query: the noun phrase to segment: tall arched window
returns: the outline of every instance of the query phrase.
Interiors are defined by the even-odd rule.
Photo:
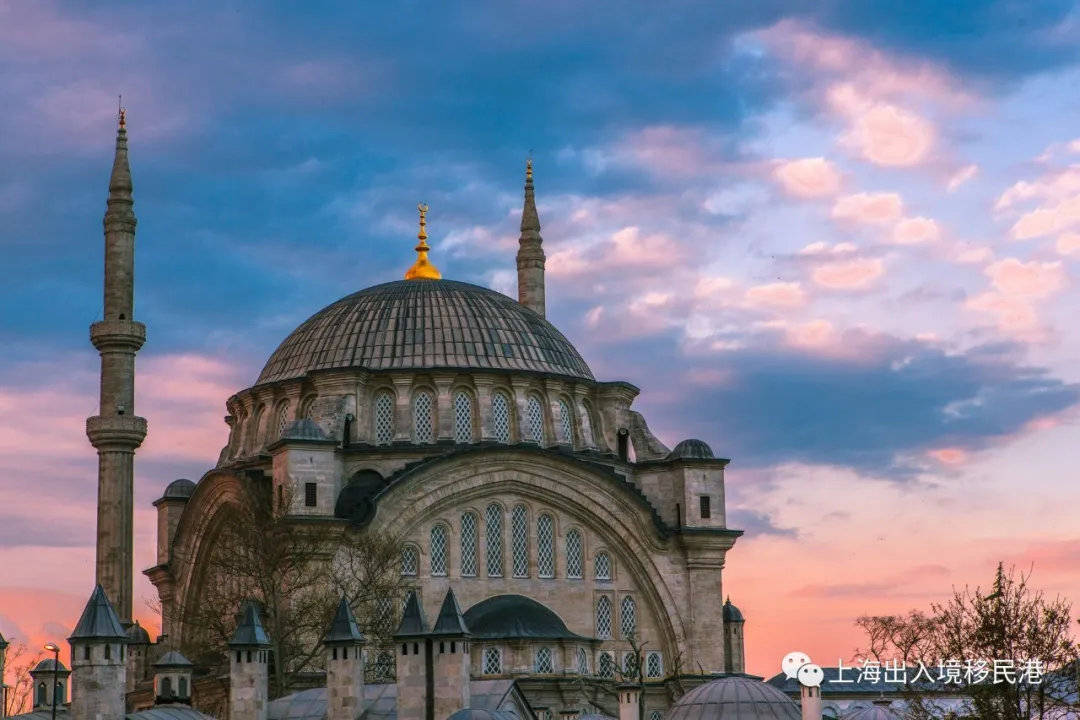
[[[663,658],[661,652],[652,651],[647,654],[646,659],[646,676],[650,678],[658,678],[663,677]]]
[[[37,689],[37,700],[35,704],[41,706],[45,706],[47,703],[47,686],[45,682],[39,682]]]
[[[500,506],[493,503],[486,508],[485,515],[486,557],[487,573],[489,577],[501,577],[503,573],[502,538],[502,511]]]
[[[166,676],[161,679],[161,686],[159,689],[160,696],[164,698],[172,698],[173,696],[171,677]]]
[[[429,391],[421,390],[414,397],[413,404],[414,426],[414,439],[416,443],[421,444],[433,443],[434,439],[433,410],[434,403],[433,396]]]
[[[595,620],[596,628],[596,637],[603,639],[610,639],[612,630],[612,608],[610,598],[605,595],[601,595],[598,600],[596,606],[596,616]]]
[[[482,670],[484,675],[493,675],[502,673],[501,660],[501,653],[500,648],[494,646],[484,647],[483,655]]]
[[[554,522],[552,516],[548,514],[543,514],[538,517],[537,524],[537,560],[538,576],[542,578],[553,578],[555,574],[554,529]]]
[[[567,577],[579,579],[583,577],[583,556],[582,537],[580,531],[575,528],[568,531],[566,537],[566,569]]]
[[[580,420],[581,426],[582,440],[585,445],[589,447],[596,447],[591,412],[587,403],[583,403]]]
[[[183,698],[187,698],[189,695],[187,679],[185,676],[180,676],[178,680],[178,693],[179,697]]]
[[[573,444],[573,420],[569,404],[564,399],[560,399],[558,403],[559,411],[559,435],[558,442],[561,444]]]
[[[259,406],[252,418],[249,430],[247,450],[251,452],[255,451],[259,446],[259,433],[265,412],[265,406]]]
[[[512,551],[512,573],[514,577],[521,578],[528,577],[529,566],[528,547],[528,512],[524,505],[517,505],[512,509],[511,516]]]
[[[615,662],[613,653],[610,651],[602,651],[598,657],[597,668],[597,676],[606,679],[610,679],[614,677],[615,671]]]
[[[283,437],[289,424],[289,405],[286,403],[281,405],[278,411],[277,424],[277,439]]]
[[[542,404],[538,395],[529,395],[526,406],[526,420],[528,432],[528,439],[540,445],[546,445],[546,440],[544,430],[544,417]]]
[[[389,391],[382,391],[376,397],[374,408],[374,438],[376,444],[390,444],[394,437],[394,397]]]
[[[299,419],[310,418],[312,414],[312,408],[316,398],[316,395],[312,394],[303,398],[299,406],[297,417]]]
[[[534,671],[539,674],[550,674],[554,672],[554,665],[551,647],[543,646],[538,648],[535,653],[534,664]]]
[[[413,576],[417,575],[418,569],[418,554],[416,548],[409,546],[402,547],[401,572],[401,576]]]
[[[458,443],[471,443],[473,439],[472,404],[472,399],[469,393],[462,390],[457,392],[454,398],[455,441]]]
[[[595,558],[595,579],[598,580],[608,581],[612,579],[612,563],[609,555],[605,552],[598,552]]]
[[[588,659],[588,653],[584,647],[578,647],[576,655],[577,672],[582,675],[587,675],[589,670]]]
[[[447,575],[447,531],[444,525],[439,524],[434,526],[431,531],[431,542],[430,553],[431,563],[431,575],[436,576],[443,576]]]
[[[461,576],[472,577],[477,576],[477,537],[478,525],[477,516],[471,512],[467,512],[462,515],[461,522]]]
[[[508,397],[505,392],[498,391],[493,394],[491,400],[491,423],[493,435],[498,442],[505,443],[509,443],[511,438],[511,423],[510,402]]]
[[[622,598],[620,618],[621,624],[621,638],[627,638],[634,636],[636,629],[636,604],[632,596],[627,595]]]

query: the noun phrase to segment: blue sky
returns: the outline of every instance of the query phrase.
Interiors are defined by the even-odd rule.
[[[42,563],[0,579],[0,594],[39,590],[59,574],[63,591],[80,597],[88,580],[77,568],[90,551],[94,457],[80,426],[94,408],[97,359],[86,332],[101,311],[101,225],[119,92],[128,111],[138,228],[136,317],[148,325],[149,340],[139,357],[139,404],[152,429],[138,462],[137,534],[145,547],[153,540],[152,498],[174,476],[201,476],[225,439],[223,399],[253,381],[277,343],[314,311],[351,291],[400,276],[411,261],[417,200],[428,202],[433,260],[447,276],[514,293],[513,263],[525,157],[532,153],[548,264],[549,318],[576,342],[598,376],[638,383],[642,412],[667,444],[697,435],[734,461],[728,479],[732,522],[750,530],[730,562],[729,583],[747,613],[774,627],[750,651],[751,663],[769,667],[772,652],[798,633],[754,568],[769,562],[797,581],[787,596],[826,604],[828,621],[804,645],[848,653],[851,618],[881,600],[868,591],[835,602],[821,576],[847,584],[881,558],[865,551],[839,570],[827,560],[861,533],[889,527],[892,538],[939,548],[958,532],[956,556],[927,575],[922,560],[898,554],[892,563],[896,609],[928,603],[955,582],[981,582],[1000,558],[1034,563],[1051,589],[1076,595],[1080,574],[1056,563],[1079,545],[1072,508],[1080,350],[1073,313],[1080,244],[1080,15],[1073,3],[763,2],[745,5],[621,3],[348,3],[32,4],[0,2],[0,244],[7,282],[0,284],[0,431],[0,564],[37,552]],[[1042,523],[1016,521],[1015,491],[1020,478]],[[33,519],[44,506],[56,514],[48,531]],[[820,549],[813,561],[799,555],[810,541]]]

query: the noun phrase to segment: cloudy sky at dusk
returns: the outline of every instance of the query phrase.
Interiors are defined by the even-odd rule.
[[[87,329],[101,314],[102,219],[119,92],[125,96],[138,219],[136,317],[149,327],[138,361],[137,410],[151,425],[136,461],[136,567],[153,565],[154,500],[172,478],[202,476],[225,442],[224,399],[252,382],[277,343],[314,311],[353,290],[400,277],[413,259],[416,202],[428,202],[433,260],[446,276],[512,293],[524,160],[532,151],[546,253],[549,318],[578,346],[599,379],[626,379],[643,388],[636,405],[667,445],[695,435],[732,460],[727,477],[729,524],[747,531],[729,556],[724,589],[747,616],[748,670],[771,676],[784,652],[799,647],[825,665],[850,656],[860,641],[854,617],[926,606],[962,584],[987,584],[999,559],[1035,570],[1034,583],[1080,602],[1080,483],[1076,482],[1080,389],[1077,274],[1080,254],[1080,13],[1068,2],[840,2],[670,3],[661,17],[646,3],[487,3],[459,12],[418,3],[281,6],[217,3],[68,6],[0,1],[0,308],[0,631],[10,639],[65,638],[92,585],[96,457],[84,434],[85,417],[96,413],[98,358]],[[151,625],[153,588],[139,575],[134,600]]]

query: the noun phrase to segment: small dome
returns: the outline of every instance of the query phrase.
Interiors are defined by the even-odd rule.
[[[128,644],[150,644],[151,641],[148,633],[137,621],[129,627],[126,632],[127,640]]]
[[[842,715],[843,720],[900,720],[902,716],[889,707],[887,703],[876,703],[869,706],[857,707],[850,709],[846,713]]]
[[[166,488],[162,497],[164,498],[185,499],[190,498],[195,489],[196,484],[188,479],[182,478],[172,481]]]
[[[667,455],[667,459],[714,459],[713,451],[707,443],[698,439],[687,439],[678,443]]]
[[[676,702],[667,716],[667,720],[758,720],[800,720],[801,712],[797,703],[775,688],[761,681],[741,676],[733,676],[714,680],[692,689]]]
[[[729,597],[726,601],[723,607],[723,620],[725,623],[740,622],[744,622],[744,618],[740,610],[732,604]]]
[[[52,672],[57,664],[53,658],[47,658],[42,660],[35,666],[31,672]],[[61,660],[58,665],[59,672],[66,672],[68,669]]]
[[[556,613],[533,599],[524,596],[508,594],[495,596],[476,604],[463,614],[465,623],[473,637],[484,638],[500,638],[581,639],[581,637],[570,631]]]

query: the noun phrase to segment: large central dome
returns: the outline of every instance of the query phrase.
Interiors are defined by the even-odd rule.
[[[573,345],[550,323],[536,313],[503,294],[472,284],[447,280],[412,280],[385,283],[351,294],[317,312],[291,333],[269,358],[256,384],[302,377],[313,370],[348,368],[375,370],[484,369],[532,372],[593,380],[590,369]]]

